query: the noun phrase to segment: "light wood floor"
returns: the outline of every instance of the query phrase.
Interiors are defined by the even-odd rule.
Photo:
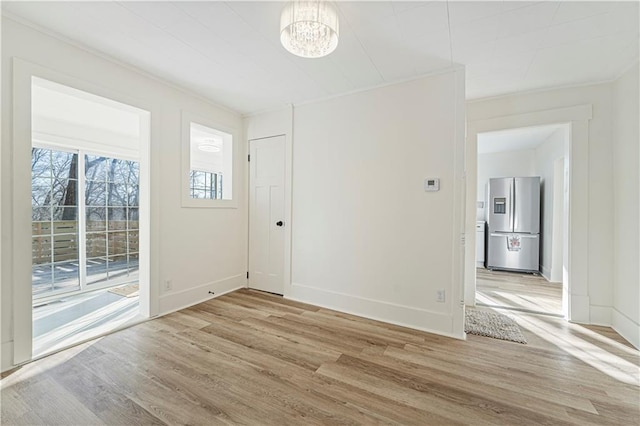
[[[4,376],[2,383],[2,424],[56,424],[93,425],[180,424],[201,425],[224,424],[274,425],[383,424],[423,425],[460,424],[562,424],[635,425],[639,424],[639,354],[609,328],[577,326],[553,317],[518,314],[517,320],[530,344],[526,345],[470,335],[467,341],[446,338],[288,301],[276,296],[247,290],[241,290],[45,358]]]
[[[562,316],[562,283],[550,283],[542,276],[529,274],[501,271],[492,271],[482,268],[477,268],[476,300],[478,304],[493,307],[499,307]]]

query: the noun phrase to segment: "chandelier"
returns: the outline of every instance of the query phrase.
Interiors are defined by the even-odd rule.
[[[319,0],[308,1],[294,0],[284,7],[281,16],[281,30],[280,37],[282,45],[290,52],[295,55],[306,58],[319,58],[327,55],[334,51],[338,43],[339,27],[337,9],[332,3]]]

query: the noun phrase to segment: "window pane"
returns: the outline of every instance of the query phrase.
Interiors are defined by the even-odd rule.
[[[137,231],[129,231],[128,234],[128,248],[129,252],[138,252],[139,250],[139,232]]]
[[[127,225],[126,220],[126,208],[119,208],[113,207],[115,208],[108,208],[108,230],[125,230]]]
[[[52,169],[52,177],[59,179],[77,179],[77,154],[73,153],[58,151],[51,151],[52,155],[51,167]]]
[[[107,281],[107,261],[106,257],[101,257],[97,258],[88,258],[87,261],[86,273],[87,275],[87,284],[103,283]]]
[[[128,209],[129,229],[138,229],[139,227],[139,209],[137,208],[130,208]]]
[[[129,185],[127,186],[128,198],[128,205],[131,206],[139,206],[139,185]]]
[[[106,187],[106,183],[102,182],[94,181],[87,181],[85,189],[85,202],[87,206],[106,206],[106,196],[107,192]]]
[[[34,265],[32,267],[32,291],[34,295],[48,292],[52,290],[53,276],[53,266],[49,263],[44,264]]]
[[[138,185],[139,181],[139,163],[135,161],[127,161],[128,173],[128,178],[127,183],[135,185]]]
[[[125,184],[109,183],[107,184],[108,198],[108,206],[127,206],[128,197],[127,188]]]
[[[57,235],[53,237],[53,262],[59,262],[64,261],[73,260],[77,262],[78,254],[77,235],[73,234],[74,235]]]
[[[71,291],[79,289],[79,273],[78,260],[76,260],[67,262],[57,263],[53,265],[53,285],[54,290],[61,290],[63,289]]]
[[[129,174],[127,161],[118,159],[107,159],[107,181],[117,183],[126,183],[128,180]]]
[[[139,254],[137,253],[130,253],[128,257],[128,270],[130,275],[132,279],[138,279],[139,265]]]
[[[89,258],[107,256],[107,237],[106,233],[102,232],[96,233],[87,233],[86,240],[86,257]]]
[[[43,221],[50,222],[51,220],[51,207],[36,207],[32,208],[32,221],[37,222]]]
[[[36,148],[32,148],[32,160],[31,164],[32,178],[47,177],[51,177],[51,151],[47,149]]]
[[[107,267],[108,271],[108,276],[109,280],[111,280],[127,276],[128,274],[127,255],[120,255],[116,256],[108,256],[108,263]]]
[[[51,222],[49,221],[32,221],[32,234],[33,236],[42,235],[50,235],[51,233]]]
[[[77,206],[77,180],[65,179],[54,179],[52,185],[52,205],[73,206]]]
[[[56,206],[52,208],[52,219],[55,221],[73,221],[77,220],[77,207],[64,207]]]
[[[85,155],[85,176],[87,180],[94,181],[106,181],[106,158],[101,156]]]
[[[86,212],[86,228],[87,232],[94,231],[101,231],[106,230],[106,223],[107,209],[103,207],[87,207]]]
[[[53,224],[53,234],[77,234],[78,230],[78,221],[54,221]]]
[[[110,232],[108,236],[108,255],[118,255],[127,253],[127,232]]]
[[[52,263],[51,254],[51,236],[47,235],[48,236],[36,237],[32,237],[32,265],[44,264]]]

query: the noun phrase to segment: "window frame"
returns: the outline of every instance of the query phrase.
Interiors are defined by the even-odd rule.
[[[185,110],[182,111],[181,134],[181,203],[183,208],[238,208],[238,196],[241,192],[239,174],[239,161],[238,161],[240,138],[240,133],[238,129],[213,121],[202,116]],[[190,156],[191,142],[191,123],[193,123],[226,133],[232,136],[231,179],[231,199],[217,199],[204,198],[200,199],[191,197],[191,160]],[[225,181],[229,173],[223,173]]]

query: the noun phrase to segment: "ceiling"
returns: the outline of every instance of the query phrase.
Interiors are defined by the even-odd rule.
[[[535,2],[501,1],[492,2],[418,1],[338,2],[340,21],[340,41],[335,53],[320,59],[301,59],[286,52],[279,43],[279,18],[284,2],[149,2],[2,2],[2,10],[6,15],[47,29],[245,114],[321,98],[416,77],[458,65],[465,65],[467,100],[530,90],[612,80],[639,58],[638,2]]]
[[[478,134],[478,154],[485,154],[512,151],[528,150],[535,149],[549,138],[553,133],[564,130],[564,125],[549,125],[535,127],[519,128]]]

